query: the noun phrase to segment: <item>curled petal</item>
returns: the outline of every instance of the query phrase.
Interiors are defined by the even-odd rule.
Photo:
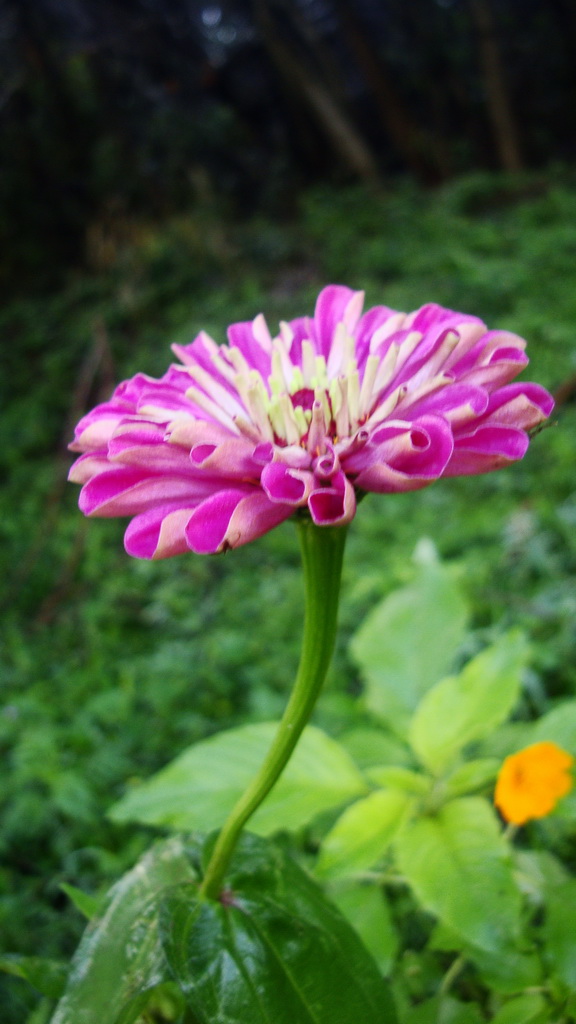
[[[219,423],[194,418],[190,414],[174,418],[167,426],[165,436],[166,441],[172,444],[179,445],[189,450],[196,444],[210,443],[216,445],[235,436],[225,427]]]
[[[91,478],[82,489],[79,500],[80,509],[87,515],[106,517],[134,515],[152,508],[178,501],[185,506],[193,505],[214,490],[214,481],[210,479],[178,476],[171,476],[167,474],[151,475],[137,467],[125,466],[109,469]]]
[[[313,485],[313,475],[309,472],[291,468],[280,462],[272,462],[263,469],[261,479],[262,486],[266,494],[271,501],[297,506],[305,505]]]
[[[453,454],[444,472],[444,476],[471,475],[489,472],[503,467],[523,457],[528,447],[529,439],[524,431],[510,427],[498,425],[487,425],[479,427],[466,436],[456,439]]]
[[[356,501],[354,488],[343,472],[339,472],[332,480],[330,486],[320,486],[313,490],[308,499],[308,506],[312,519],[316,525],[323,526],[334,525],[344,525],[353,519],[356,509]]]
[[[131,521],[125,533],[124,540],[125,550],[133,557],[156,560],[183,553],[189,549],[185,533],[185,529],[194,508],[164,505],[139,514]]]
[[[504,424],[527,430],[539,424],[549,416],[554,407],[554,401],[549,393],[543,388],[538,385],[529,383],[516,383],[501,388],[491,396],[484,415],[478,418],[478,424],[493,423]]]
[[[84,452],[90,449],[104,448],[128,410],[123,409],[113,402],[107,402],[99,405],[80,420],[76,427],[74,441],[69,445],[70,451]]]
[[[111,467],[105,450],[98,452],[90,452],[83,455],[74,462],[68,474],[68,480],[73,483],[84,484],[98,474],[105,471]]]
[[[194,552],[201,554],[217,553],[227,549],[237,547],[249,542],[269,531],[293,513],[293,506],[273,503],[261,490],[252,488],[220,490],[209,497],[194,510],[187,524],[185,532],[188,545]]]
[[[260,475],[262,467],[261,462],[254,458],[254,444],[245,438],[226,439],[220,444],[206,443],[195,445],[190,452],[190,462],[196,469],[213,476],[234,480],[257,481]]]
[[[425,416],[392,435],[382,437],[383,431],[376,432],[381,443],[363,450],[358,457],[364,460],[364,466],[355,478],[356,486],[364,490],[386,493],[419,489],[426,486],[444,473],[453,451],[453,439],[450,425],[441,416]]]

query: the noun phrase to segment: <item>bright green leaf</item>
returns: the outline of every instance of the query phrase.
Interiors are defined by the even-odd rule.
[[[198,1024],[222,1022],[255,1024],[344,1024],[360,1021],[364,1024],[395,1024],[395,1013],[387,985],[367,951],[349,923],[325,897],[320,889],[282,850],[250,834],[242,837],[225,884],[226,899],[195,901],[188,886],[177,886],[165,895],[161,931],[166,959]]]
[[[351,640],[351,650],[365,681],[365,702],[369,710],[389,724],[390,728],[401,737],[406,737],[410,717],[423,694],[447,672],[464,637],[468,616],[467,606],[451,571],[439,563],[433,562],[420,566],[417,578],[413,583],[392,593],[373,610]]]
[[[413,762],[413,756],[408,746],[400,740],[382,728],[370,728],[366,727],[353,729],[344,733],[339,736],[339,741],[351,755],[356,764],[362,768],[384,763],[388,765],[405,765]]]
[[[500,767],[501,762],[493,758],[474,759],[461,765],[450,775],[445,784],[447,796],[452,797],[470,794],[494,782]]]
[[[547,740],[552,741],[572,754],[576,754],[576,700],[563,700],[559,705],[543,716],[534,724],[532,733],[529,742],[534,743]]]
[[[417,819],[400,829],[396,841],[398,866],[425,909],[431,912],[470,943],[483,949],[496,952],[507,949],[519,931],[520,894],[514,882],[508,848],[501,835],[497,820],[489,804],[481,798],[470,797],[454,800],[444,805],[436,815]]]
[[[388,789],[377,791],[357,801],[345,810],[323,841],[317,867],[320,876],[329,877],[351,874],[369,868],[380,859],[392,841],[405,818],[411,803],[410,797],[405,791]]]
[[[183,830],[211,830],[221,826],[234,805],[261,766],[277,730],[277,723],[260,723],[229,730],[192,746],[145,783],[130,791],[108,813],[117,822],[131,821]],[[297,829],[308,823],[319,813],[337,806],[366,791],[366,784],[348,753],[334,740],[317,728],[309,726],[305,730],[293,755],[281,778],[249,823],[251,831],[265,835],[281,829]]]
[[[388,903],[382,890],[374,885],[351,881],[331,887],[329,891],[330,897],[357,932],[385,977],[391,971],[398,948],[399,938],[393,923]]]
[[[130,1024],[137,1019],[150,991],[170,977],[158,938],[158,900],[160,893],[168,887],[186,882],[190,890],[196,877],[182,839],[175,837],[157,844],[110,891],[102,914],[88,926],[72,962],[68,985],[50,1024]]]
[[[380,786],[404,790],[415,795],[422,795],[430,789],[432,779],[421,772],[398,766],[377,765],[366,770],[365,774],[368,780]]]
[[[468,744],[485,736],[506,719],[518,698],[521,686],[521,673],[527,658],[527,644],[523,634],[514,630],[504,636],[469,662],[459,675],[444,679],[425,695],[410,724],[410,741],[417,755],[430,770],[440,774]]]
[[[505,1003],[491,1019],[490,1024],[538,1024],[549,1019],[548,1006],[542,995],[535,993],[533,994],[524,994],[512,999]]]

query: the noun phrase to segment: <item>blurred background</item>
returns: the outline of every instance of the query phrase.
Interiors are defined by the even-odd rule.
[[[139,216],[151,220],[216,202],[228,216],[291,216],[300,189],[313,183],[362,181],[377,188],[386,180],[406,176],[424,186],[435,186],[476,169],[522,172],[575,158],[574,110],[576,103],[576,11],[573,0],[236,0],[210,4],[190,0],[3,0],[0,9],[0,100],[2,280],[8,285],[52,283],[57,273],[80,263],[97,268],[109,265]]]
[[[474,612],[469,654],[510,623],[526,628],[534,644],[533,672],[520,714],[530,719],[576,691],[574,421],[576,382],[576,5],[574,0],[136,0],[0,0],[1,565],[0,748],[7,771],[1,801],[0,931],[5,952],[66,959],[84,926],[61,884],[97,894],[133,862],[152,837],[143,828],[112,826],[104,812],[134,781],[148,776],[193,741],[237,722],[278,717],[297,661],[301,597],[295,537],[289,523],[259,542],[224,558],[178,558],[154,566],[129,560],[122,550],[123,522],[83,520],[66,474],[71,461],[66,446],[78,417],[138,369],[159,376],[168,365],[170,342],[189,342],[201,328],[224,341],[226,324],[265,312],[270,325],[312,310],[316,293],[329,280],[367,289],[367,301],[409,310],[433,300],[526,336],[532,361],[529,375],[557,393],[557,414],[521,464],[503,474],[444,482],[415,495],[366,499],[350,533],[339,652],[316,720],[336,735],[350,720],[360,684],[347,641],[375,600],[412,577],[412,553],[421,537],[431,538],[442,557],[456,562]],[[43,1024],[50,1004],[13,975],[0,982],[3,1022]]]

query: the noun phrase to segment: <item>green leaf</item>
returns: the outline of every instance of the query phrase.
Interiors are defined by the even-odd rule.
[[[344,884],[339,884],[330,888],[329,893],[330,897],[358,934],[380,969],[385,976],[390,974],[399,945],[399,938],[393,923],[388,903],[382,889],[372,884],[348,881]]]
[[[523,994],[506,1002],[491,1019],[491,1024],[539,1024],[549,1019],[548,1006],[542,995],[536,994]]]
[[[545,958],[553,975],[561,980],[572,990],[576,990],[576,931],[574,922],[576,901],[576,879],[571,879],[565,883],[550,887],[547,892],[546,909],[542,930],[545,941]]]
[[[449,776],[445,783],[447,797],[454,797],[468,794],[492,784],[497,776],[501,762],[493,757],[472,760],[461,765]]]
[[[345,810],[323,841],[317,866],[318,875],[327,877],[351,874],[369,868],[380,859],[392,841],[405,818],[412,801],[405,791],[389,789],[377,791],[357,801]]]
[[[182,830],[211,830],[221,826],[235,803],[261,766],[277,729],[277,722],[248,725],[221,733],[191,747],[145,783],[130,791],[108,813],[117,822],[133,821]],[[317,728],[310,726],[304,730],[294,754],[279,781],[250,822],[250,830],[263,835],[282,829],[297,829],[311,821],[317,814],[337,806],[366,791],[366,784],[350,756],[339,744]]]
[[[388,765],[403,765],[412,763],[413,755],[407,745],[381,727],[375,728],[354,728],[344,733],[339,736],[339,741],[351,755],[356,764],[363,769],[376,765],[384,763]]]
[[[68,964],[38,957],[30,957],[13,954],[3,954],[0,958],[0,971],[24,979],[41,994],[51,999],[57,999],[61,996],[64,989],[68,972]]]
[[[404,790],[415,795],[422,795],[429,791],[433,780],[420,771],[416,771],[399,766],[377,765],[365,771],[365,775],[369,781],[381,786]]]
[[[474,1003],[467,1003],[461,1002],[449,996],[434,996],[408,1009],[402,1017],[401,1024],[483,1024],[484,1017],[479,1007]]]
[[[456,652],[464,637],[468,616],[467,606],[450,570],[437,562],[420,566],[417,579],[412,584],[392,593],[372,611],[352,639],[351,652],[361,670],[365,683],[365,703],[369,710],[386,722],[395,733],[405,738],[410,718],[422,695],[450,668]]]
[[[511,940],[503,955],[501,950],[496,953],[477,948],[465,942],[459,934],[440,922],[434,929],[427,945],[429,950],[457,951],[474,964],[480,976],[487,987],[501,994],[512,994],[527,988],[540,985],[542,981],[542,966],[538,955],[515,947]]]
[[[68,897],[76,908],[89,920],[90,920],[99,912],[102,900],[91,895],[76,887],[66,883],[61,883],[60,888]]]
[[[525,952],[516,948],[511,940],[504,952],[490,952],[469,946],[465,947],[465,954],[474,964],[482,980],[486,986],[501,994],[513,994],[527,988],[539,986],[543,979],[543,972],[540,957],[535,952]]]
[[[366,1024],[395,1024],[395,1014],[388,987],[356,933],[335,907],[327,901],[319,888],[282,850],[252,835],[242,836],[220,901],[191,899],[190,886],[177,886],[166,895],[162,913],[162,939],[167,959],[189,1007],[200,1024],[245,1024],[348,1024],[356,1020]]]
[[[520,894],[514,882],[508,848],[501,835],[497,820],[489,804],[481,798],[471,797],[454,800],[444,805],[437,815],[418,819],[404,826],[396,838],[397,864],[425,909],[433,913],[470,943],[488,951],[507,950],[519,931]]]
[[[136,1020],[152,989],[169,978],[165,960],[158,938],[158,899],[163,890],[176,884],[186,882],[189,889],[197,877],[190,861],[190,857],[181,839],[175,837],[156,844],[110,891],[102,914],[87,927],[73,961],[66,991],[55,1012],[50,1024],[131,1024]]]
[[[552,741],[569,752],[576,753],[576,700],[563,700],[559,705],[543,716],[534,724],[533,731],[528,742],[533,743],[548,740]]]
[[[425,695],[410,724],[410,743],[424,765],[434,772],[441,773],[468,744],[485,736],[506,719],[519,696],[521,685],[521,673],[527,659],[527,641],[521,632],[514,630],[470,661],[459,675],[444,679]]]

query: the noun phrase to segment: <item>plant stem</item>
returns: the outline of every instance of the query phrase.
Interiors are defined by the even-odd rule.
[[[318,527],[308,518],[297,522],[304,575],[305,605],[304,628],[300,662],[293,689],[272,745],[261,768],[231,812],[221,831],[208,864],[200,891],[206,897],[217,898],[221,891],[224,876],[242,829],[275,784],[287,763],[305,726],[308,722],[320,692],[333,652],[336,636],[342,562],[347,531],[345,527]]]

